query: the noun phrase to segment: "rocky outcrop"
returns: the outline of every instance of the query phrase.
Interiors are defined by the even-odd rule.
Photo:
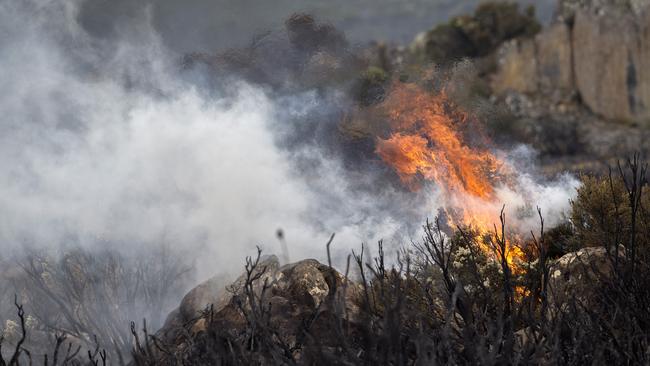
[[[253,283],[253,292],[260,300],[260,304],[268,305],[269,324],[285,344],[294,344],[308,322],[312,329],[317,329],[323,343],[334,342],[335,333],[323,325],[333,311],[344,312],[351,323],[359,312],[357,300],[361,290],[358,284],[344,280],[343,276],[328,266],[310,258],[296,263],[280,266],[277,257],[270,256],[260,260],[252,275],[260,275]],[[183,299],[179,308],[171,313],[162,329],[157,332],[157,336],[178,350],[187,349],[192,346],[186,343],[188,333],[194,339],[200,338],[202,334],[215,327],[232,335],[243,334],[252,327],[249,323],[252,312],[245,289],[247,278],[245,273],[232,283],[223,282],[221,278],[212,278],[192,289]],[[334,309],[328,299],[337,299],[336,304],[345,304],[342,308]]]
[[[572,63],[571,35],[569,27],[561,22],[553,25],[532,39],[510,41],[499,52],[499,72],[494,76],[493,84],[495,92],[499,94],[512,90],[527,94],[544,93],[556,100],[569,99],[574,90],[574,79]]]
[[[433,345],[441,340],[456,345],[460,356],[469,346],[478,351],[484,349],[479,343],[491,339],[486,336],[464,335],[477,324],[487,324],[496,327],[504,318],[493,318],[486,323],[465,323],[466,319],[474,321],[461,305],[453,306],[455,301],[472,304],[469,295],[478,300],[469,310],[482,314],[483,304],[499,307],[502,297],[482,296],[479,291],[460,292],[459,286],[450,299],[448,289],[444,289],[435,272],[425,272],[428,277],[404,277],[396,272],[385,272],[385,277],[367,285],[369,290],[349,280],[328,266],[310,259],[280,267],[276,257],[267,257],[254,266],[248,260],[245,274],[228,286],[215,286],[215,281],[209,280],[188,293],[178,311],[174,312],[154,341],[160,352],[151,347],[134,354],[138,364],[179,365],[249,364],[264,365],[288,364],[313,365],[397,364],[390,352],[400,352],[401,358],[415,364],[433,364],[438,351]],[[553,360],[552,350],[565,326],[576,325],[564,316],[586,316],[580,309],[602,300],[607,278],[613,274],[610,257],[603,247],[586,247],[552,261],[548,288],[549,302],[545,313],[531,312],[536,316],[534,326],[524,321],[522,328],[506,337],[515,343],[509,353],[530,354],[531,350],[540,349],[542,359]],[[532,297],[517,303],[518,309],[528,311],[538,298]],[[587,326],[592,323],[581,318],[577,324]],[[488,291],[499,289],[490,285],[484,283]],[[608,308],[594,306],[597,312]],[[552,365],[558,362],[541,362]]]
[[[594,113],[610,120],[641,122],[650,121],[650,6],[648,1],[602,1],[565,1],[560,3],[559,20],[533,39],[515,40],[504,46],[500,51],[499,68],[492,81],[494,91],[498,94],[514,91],[546,98],[552,103],[569,100],[578,94],[580,101]]]
[[[569,302],[575,296],[577,300],[587,303],[591,299],[593,299],[596,289],[594,284],[610,275],[612,270],[612,263],[604,247],[586,247],[575,252],[567,253],[552,264],[549,281],[549,303],[561,307]],[[619,254],[621,257],[624,255],[622,249]]]
[[[573,31],[573,46],[576,89],[579,90],[582,100],[592,111],[609,119],[626,120],[650,120],[650,12],[640,16],[627,13],[612,16],[595,14],[589,11],[581,11],[576,13]]]

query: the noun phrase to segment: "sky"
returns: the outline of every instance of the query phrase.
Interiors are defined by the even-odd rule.
[[[95,35],[109,36],[119,28],[124,20],[137,17],[137,13],[146,7],[150,13],[153,24],[169,48],[180,53],[195,52],[213,52],[219,49],[240,46],[249,41],[252,34],[280,28],[284,20],[292,13],[301,12],[312,14],[342,30],[352,42],[361,44],[371,41],[385,41],[407,44],[420,32],[427,30],[455,15],[471,13],[480,1],[474,0],[266,0],[156,0],[89,0],[84,2],[80,14],[81,23]],[[535,3],[538,17],[545,23],[551,18],[555,0],[518,0],[523,7]]]

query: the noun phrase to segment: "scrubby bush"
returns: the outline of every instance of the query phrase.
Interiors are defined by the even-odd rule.
[[[460,17],[452,21],[457,27],[461,28],[474,45],[479,56],[492,52],[503,41],[518,37],[529,37],[534,35],[541,30],[541,26],[535,17],[535,8],[531,5],[521,12],[517,3],[509,2],[485,2],[478,6],[473,17]]]
[[[493,232],[481,234],[468,228],[458,228],[453,236],[445,234],[438,221],[424,225],[422,239],[400,252],[394,265],[387,264],[381,242],[374,258],[367,258],[365,248],[347,259],[356,269],[358,281],[354,281],[330,268],[324,272],[329,292],[303,321],[289,343],[274,321],[274,294],[259,256],[247,259],[243,280],[234,291],[228,318],[216,316],[212,306],[198,314],[193,323],[177,325],[182,345],[165,342],[145,329],[140,334],[131,323],[132,362],[137,365],[224,365],[247,364],[272,365],[354,365],[369,364],[392,365],[437,364],[469,365],[540,364],[575,365],[647,364],[650,360],[650,269],[645,242],[646,198],[645,168],[636,156],[609,177],[584,179],[585,184],[573,204],[572,221],[552,230],[545,230],[541,211],[539,229],[525,245],[522,262],[515,265],[508,259],[507,223],[504,215]],[[569,253],[578,265],[563,268],[553,257],[561,254],[567,245],[555,245],[554,240],[586,246],[578,253],[594,253],[599,258]],[[614,215],[614,220],[603,221],[603,212]],[[107,355],[94,353],[96,364]],[[26,351],[18,345],[19,354],[26,360]],[[24,310],[18,305],[19,317],[24,322]]]
[[[424,237],[411,248],[400,252],[395,266],[388,266],[380,242],[378,255],[371,259],[364,257],[364,250],[353,256],[362,290],[356,298],[359,314],[332,312],[317,329],[305,324],[301,344],[283,344],[273,331],[275,326],[265,314],[270,310],[263,294],[254,291],[255,276],[249,276],[252,285],[247,287],[247,306],[241,307],[248,337],[238,338],[226,330],[232,327],[216,324],[200,335],[202,347],[213,347],[199,352],[202,364],[225,364],[249,361],[259,364],[355,365],[360,364],[402,365],[425,364],[472,364],[492,365],[515,364],[644,364],[648,362],[650,319],[650,271],[643,251],[645,238],[641,234],[642,225],[634,223],[630,214],[644,215],[645,197],[645,171],[637,159],[633,159],[614,176],[587,180],[573,206],[575,223],[594,222],[602,208],[618,207],[621,213],[608,230],[589,233],[589,226],[575,227],[569,222],[546,232],[540,212],[540,229],[527,244],[523,261],[515,269],[507,259],[506,221],[492,233],[481,235],[467,228],[459,228],[451,238],[443,233],[437,222],[424,225]],[[582,266],[562,268],[552,259],[587,238],[592,239],[584,245],[600,245],[604,266],[595,266],[594,258],[587,256],[576,259]],[[341,298],[333,295],[337,287],[333,281],[325,305],[325,309],[342,309]],[[562,283],[566,274],[575,277],[574,281],[589,281],[581,287],[568,290]],[[624,232],[625,243],[611,251],[609,235]],[[165,352],[155,352],[156,362],[169,365],[178,364],[178,360],[167,356]],[[154,356],[139,352],[140,363],[144,364]],[[257,261],[248,261],[247,273],[256,273],[250,267]],[[319,342],[323,339],[335,339],[335,344]],[[313,317],[324,316],[317,308]]]
[[[378,67],[372,66],[366,69],[357,79],[352,88],[352,95],[355,101],[359,102],[361,104],[367,106],[381,102],[386,94],[386,86],[389,80],[388,74],[382,69]]]
[[[581,246],[592,246],[613,247],[617,245],[627,245],[633,239],[639,247],[647,248],[650,230],[648,213],[646,208],[650,207],[650,192],[640,187],[634,187],[629,175],[623,179],[620,172],[615,172],[606,178],[584,176],[576,198],[572,204],[571,219],[575,227],[577,239]]]
[[[541,30],[541,24],[536,20],[534,7],[530,6],[522,13],[517,3],[509,2],[486,2],[479,5],[473,15],[465,15],[452,18],[449,22],[438,25],[425,35],[424,56],[426,60],[440,64],[444,64],[468,57],[482,57],[492,52],[504,41],[518,37],[530,37]]]
[[[71,250],[55,256],[44,253],[33,252],[20,258],[11,268],[14,276],[8,280],[12,294],[16,294],[16,303],[26,304],[24,312],[26,339],[18,349],[28,349],[40,358],[44,353],[53,356],[52,349],[70,347],[70,353],[78,348],[76,355],[67,361],[80,358],[87,360],[86,351],[91,350],[99,361],[100,345],[116,365],[128,358],[133,343],[128,325],[132,321],[146,316],[156,329],[161,326],[167,314],[173,307],[177,297],[184,291],[190,274],[190,267],[181,257],[175,256],[167,248],[161,247],[142,254],[125,255],[109,250],[99,252],[80,249]],[[9,343],[14,344],[21,336],[20,324],[10,320],[11,331],[5,328],[0,335],[4,335]],[[3,319],[8,319],[16,308],[2,309]],[[60,338],[61,345],[56,342]]]

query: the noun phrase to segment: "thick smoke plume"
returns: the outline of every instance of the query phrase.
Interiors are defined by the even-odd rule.
[[[313,92],[274,100],[269,91],[229,77],[217,80],[219,88],[207,90],[197,86],[181,73],[177,55],[168,52],[143,18],[120,27],[122,33],[110,39],[95,39],[78,24],[78,2],[3,2],[0,6],[1,81],[6,90],[0,101],[0,149],[3,168],[0,173],[0,244],[3,249],[81,247],[132,252],[164,244],[196,260],[202,277],[220,271],[239,270],[243,257],[259,244],[269,252],[277,252],[276,228],[284,228],[292,257],[319,256],[329,233],[338,232],[340,241],[350,246],[392,234],[398,225],[388,214],[366,215],[385,198],[365,194],[349,197],[349,176],[339,162],[307,148],[292,152],[276,147],[275,131],[280,134],[283,116],[301,117],[321,107]],[[291,164],[293,154],[301,154],[310,163],[309,174],[300,177],[302,171]],[[386,197],[400,193],[386,191]]]

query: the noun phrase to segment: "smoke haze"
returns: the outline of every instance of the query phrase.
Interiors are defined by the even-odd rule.
[[[215,77],[200,69],[182,73],[177,50],[169,49],[170,40],[157,31],[157,7],[119,4],[115,22],[106,23],[92,18],[104,9],[98,2],[8,1],[0,2],[0,80],[5,89],[0,104],[0,247],[15,249],[30,247],[53,249],[80,246],[91,249],[112,249],[124,252],[143,251],[164,244],[196,261],[200,278],[219,272],[239,271],[244,257],[260,245],[269,253],[280,252],[275,234],[278,227],[284,230],[292,259],[324,256],[324,243],[332,232],[337,232],[336,253],[342,254],[362,244],[383,238],[394,248],[416,235],[424,219],[435,215],[442,202],[434,186],[415,195],[386,177],[392,173],[375,157],[359,164],[360,157],[345,151],[337,139],[336,126],[347,101],[342,92],[305,87],[289,93],[275,93],[270,87],[245,82],[231,75],[217,77],[207,88],[202,81]],[[528,200],[514,192],[502,191],[499,196],[514,202],[545,200],[551,213],[566,207],[576,182],[568,178],[553,186],[540,185],[526,174],[521,184],[531,188]]]
[[[0,100],[1,127],[0,144],[0,244],[4,248],[61,248],[77,246],[125,251],[144,250],[164,243],[196,259],[201,276],[240,268],[244,256],[251,253],[256,244],[271,252],[277,252],[275,229],[284,228],[292,258],[322,257],[328,233],[336,232],[343,247],[358,246],[361,242],[391,236],[399,225],[388,212],[394,209],[375,210],[390,200],[364,193],[352,197],[341,164],[305,147],[288,152],[277,148],[272,131],[283,123],[277,118],[299,118],[320,107],[313,92],[291,98],[292,102],[274,102],[263,89],[235,80],[220,80],[220,90],[203,90],[179,77],[179,64],[144,18],[140,23],[132,22],[109,40],[93,38],[76,22],[79,2],[3,2],[0,6],[1,41],[0,78],[6,92]],[[291,165],[288,155],[308,157],[308,170]],[[369,178],[358,175],[356,185],[370,184]],[[405,194],[391,190],[381,193],[386,196]]]

